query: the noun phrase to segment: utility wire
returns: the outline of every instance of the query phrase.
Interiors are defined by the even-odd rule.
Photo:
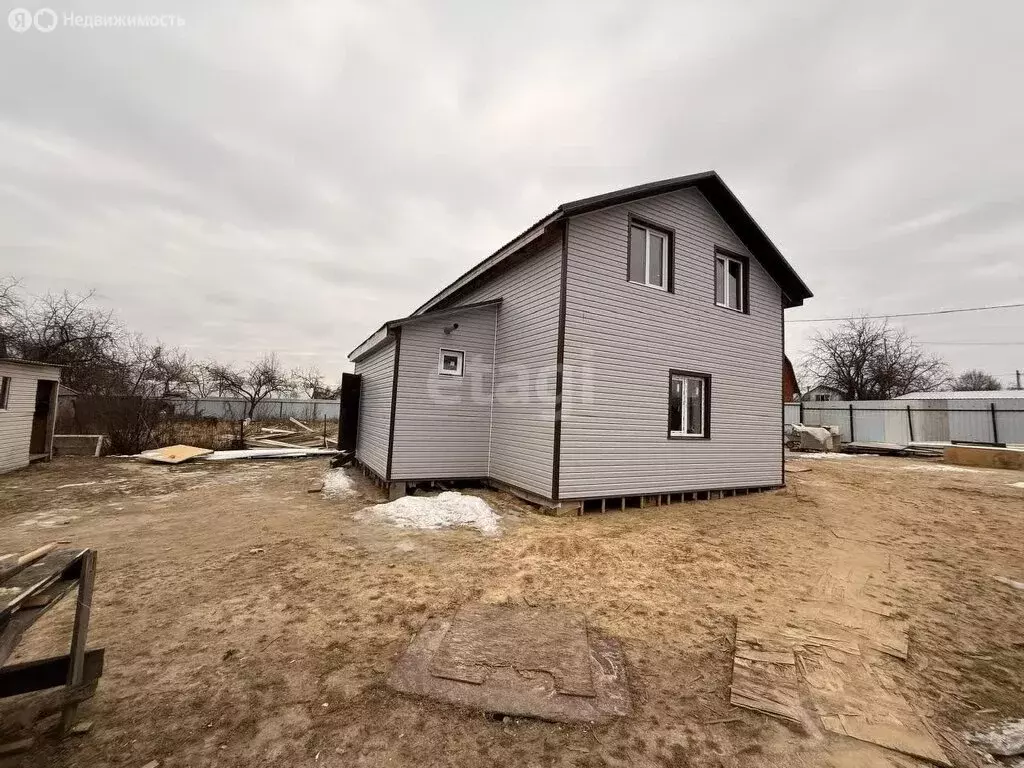
[[[1024,341],[1019,342],[1015,341],[1005,342],[988,342],[960,341],[921,341],[920,344],[935,345],[968,346],[1024,346]]]
[[[827,322],[848,320],[871,319],[883,319],[903,317],[929,316],[959,313],[992,310],[1024,307],[1024,302],[1008,304],[928,311],[904,313],[893,313],[881,315],[855,315],[851,316],[785,320],[789,323]]]

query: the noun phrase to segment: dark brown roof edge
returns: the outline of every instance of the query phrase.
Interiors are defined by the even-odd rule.
[[[798,306],[813,295],[808,287],[730,189],[714,170],[649,183],[562,204],[558,210],[567,216],[578,215],[689,187],[696,187],[719,213],[750,251],[781,287],[787,300],[786,306]]]
[[[503,300],[499,298],[462,305],[447,307],[434,311],[425,312],[418,315],[412,315],[392,320],[386,322],[368,338],[349,353],[348,358],[351,362],[356,362],[381,346],[390,336],[390,331],[394,328],[422,320],[432,320],[446,315],[459,313],[475,309],[500,305]],[[360,349],[375,336],[384,332],[380,339],[365,349]]]
[[[545,228],[567,217],[578,215],[652,196],[669,193],[690,186],[696,187],[719,213],[750,251],[781,287],[786,307],[799,306],[813,294],[778,249],[716,172],[712,170],[648,183],[564,203],[507,242],[494,252],[436,293],[414,311],[410,317],[417,316],[429,311],[433,305],[456,294],[468,284],[488,275],[493,268],[541,234]],[[512,248],[518,241],[524,241],[519,246]]]

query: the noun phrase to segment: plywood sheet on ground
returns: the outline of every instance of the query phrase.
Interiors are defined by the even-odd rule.
[[[808,718],[801,699],[795,658],[790,641],[763,632],[756,627],[739,624],[737,628],[737,636],[730,693],[731,704],[797,722],[803,722]]]
[[[173,445],[140,453],[139,457],[158,463],[173,464],[178,464],[195,458],[212,454],[214,450],[184,445]]]
[[[435,619],[427,622],[388,677],[387,685],[400,692],[421,696],[486,712],[572,723],[606,723],[615,717],[628,715],[631,708],[623,654],[617,642],[592,631],[587,634],[586,660],[594,696],[578,696],[561,693],[555,688],[551,675],[541,672],[518,671],[508,666],[494,668],[481,684],[437,676],[431,672],[432,661],[440,650],[452,625],[449,621]]]
[[[439,677],[482,685],[496,670],[509,669],[518,673],[542,672],[552,676],[555,690],[562,694],[591,697],[596,695],[591,674],[585,616],[575,612],[537,608],[523,608],[471,603],[460,608],[444,640],[430,664],[432,674]]]

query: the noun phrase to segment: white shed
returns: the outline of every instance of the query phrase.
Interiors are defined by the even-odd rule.
[[[47,460],[51,457],[56,418],[60,367],[52,365],[28,361],[0,358],[0,473],[26,466],[32,461]]]

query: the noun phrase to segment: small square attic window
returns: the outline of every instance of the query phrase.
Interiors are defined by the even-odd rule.
[[[439,355],[438,374],[445,376],[455,376],[459,377],[463,376],[464,351],[441,349]]]

